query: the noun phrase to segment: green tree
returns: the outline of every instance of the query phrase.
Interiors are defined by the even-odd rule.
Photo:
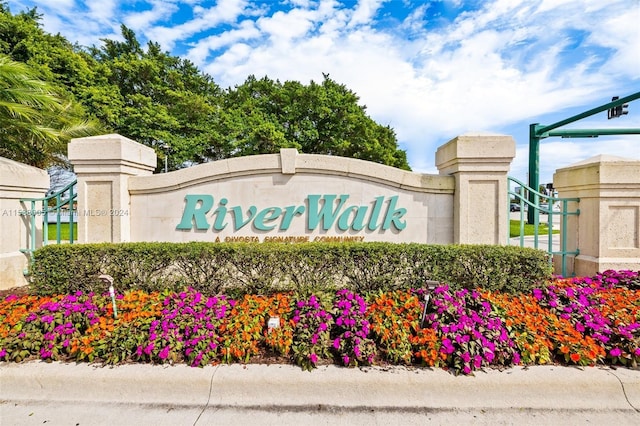
[[[92,56],[102,69],[101,76],[89,90],[85,101],[90,111],[114,131],[156,149],[158,156],[158,169],[163,168],[165,152],[160,146],[159,140],[170,146],[169,165],[172,170],[202,160],[204,151],[209,147],[218,143],[215,125],[219,111],[220,89],[208,75],[202,73],[190,62],[163,52],[157,43],[151,42],[143,49],[132,30],[123,25],[121,29],[124,41],[104,40],[101,48],[90,48]]]
[[[96,129],[94,124],[82,119],[83,113],[79,106],[65,101],[58,95],[50,84],[35,77],[33,70],[25,64],[13,61],[4,55],[0,55],[0,156],[8,158],[38,167],[44,168],[56,163],[63,163],[67,144],[70,138],[89,134]]]
[[[83,94],[87,87],[92,86],[96,77],[96,72],[101,72],[96,63],[85,51],[78,46],[73,45],[60,34],[52,35],[42,29],[40,23],[41,16],[35,8],[18,14],[12,15],[6,3],[0,3],[0,54],[5,54],[15,61],[29,65],[38,78],[48,82],[55,87],[59,94],[69,100],[81,100]]]
[[[222,91],[208,74],[200,72],[194,64],[162,51],[158,43],[150,42],[143,47],[132,30],[122,25],[122,40],[102,40],[102,46],[85,48],[72,44],[63,37],[46,33],[40,26],[40,17],[35,8],[12,16],[6,3],[0,3],[0,52],[30,66],[34,78],[42,79],[73,112],[76,117],[89,116],[99,120],[103,132],[115,132],[154,148],[158,155],[158,171],[164,166],[166,151],[160,146],[169,145],[169,169],[175,169],[196,163],[246,155],[277,152],[284,147],[293,147],[305,152],[360,158],[409,170],[405,151],[399,149],[395,133],[391,127],[378,124],[368,116],[355,93],[325,75],[321,83],[311,82],[307,85],[294,81],[274,81],[266,77],[258,79],[250,75],[244,83]],[[62,142],[56,149],[64,151]]]
[[[218,133],[224,146],[231,150],[230,154],[234,156],[277,152],[282,147],[294,147],[303,152],[351,157],[375,162],[409,170],[405,151],[399,149],[394,131],[390,127],[379,125],[366,114],[366,107],[358,104],[359,98],[355,93],[325,75],[321,84],[311,81],[308,86],[295,81],[278,82],[265,77],[260,80],[251,75],[242,85],[236,86],[225,93]],[[208,159],[220,154],[214,151]]]

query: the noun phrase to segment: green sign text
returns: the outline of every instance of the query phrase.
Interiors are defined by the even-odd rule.
[[[370,231],[395,229],[401,232],[406,226],[406,221],[402,219],[408,210],[397,207],[398,196],[385,197],[381,196],[377,197],[368,205],[348,205],[349,194],[341,194],[309,195],[304,205],[280,207],[267,207],[260,210],[252,204],[246,210],[239,206],[228,206],[228,198],[220,198],[214,209],[215,200],[211,194],[190,194],[185,196],[185,206],[181,220],[176,229],[183,230],[206,230],[210,228],[215,231],[222,231],[230,224],[235,232],[250,224],[258,231],[270,231],[276,229],[286,232],[294,220],[306,220],[307,230],[321,229],[327,231],[335,226],[342,231],[360,231],[366,229]]]

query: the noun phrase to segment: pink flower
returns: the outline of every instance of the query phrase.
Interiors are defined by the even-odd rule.
[[[480,368],[482,364],[482,356],[478,355],[474,356],[474,367],[476,368]]]
[[[486,351],[484,355],[484,359],[485,358],[487,362],[491,363],[493,360],[495,356],[493,352],[489,351]]]
[[[520,354],[516,352],[513,357],[513,363],[517,365],[520,364],[521,359],[520,358]]]
[[[163,360],[167,358],[169,354],[169,346],[165,346],[160,352],[158,356],[159,356],[159,358]]]
[[[620,356],[622,353],[621,349],[616,347],[617,348],[614,348],[609,352],[611,356],[616,357]]]
[[[318,361],[318,358],[316,354],[314,353],[310,353],[309,355],[309,359],[311,363],[315,365]]]
[[[150,344],[146,346],[143,350],[143,351],[146,355],[150,355],[154,348],[154,344],[152,343],[150,343]]]
[[[350,360],[349,356],[345,355],[344,355],[342,359],[344,364],[344,365],[348,365]]]

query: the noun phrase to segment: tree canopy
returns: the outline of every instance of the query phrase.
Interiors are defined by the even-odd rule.
[[[162,167],[167,153],[170,170],[193,164],[238,156],[278,152],[281,147],[295,147],[301,152],[343,156],[364,159],[409,170],[405,152],[399,148],[393,128],[378,124],[366,114],[366,107],[359,104],[359,96],[324,73],[322,82],[303,83],[250,76],[243,83],[224,90],[192,63],[163,51],[157,43],[149,42],[143,47],[132,30],[121,25],[122,40],[102,40],[102,45],[85,48],[71,43],[61,36],[48,34],[40,26],[40,16],[35,9],[13,15],[5,3],[0,3],[0,53],[31,68],[29,79],[37,78],[68,107],[69,115],[60,123],[67,126],[75,120],[96,120],[100,126],[88,126],[86,131],[118,133],[154,148],[159,155],[158,170]],[[17,149],[15,143],[21,139],[0,139],[0,155],[17,158],[9,154]],[[52,155],[65,156],[67,139],[60,137],[57,143],[50,146]],[[10,117],[7,110],[0,109],[5,124]],[[28,155],[21,160],[42,166],[42,161],[32,163]],[[31,131],[31,142],[39,138]],[[43,107],[40,113],[52,118]]]
[[[250,75],[244,83],[228,90],[225,94],[220,122],[222,126],[220,133],[224,146],[232,147],[234,154],[241,155],[276,152],[282,147],[294,147],[302,152],[342,156],[372,161],[405,169],[409,168],[404,151],[398,149],[395,133],[390,127],[380,125],[366,115],[365,107],[358,104],[359,98],[355,93],[330,78],[328,74],[324,74],[322,83],[311,82],[307,85],[294,81],[274,81],[266,77],[259,79]]]

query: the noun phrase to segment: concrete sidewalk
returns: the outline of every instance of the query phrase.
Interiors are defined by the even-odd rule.
[[[640,370],[541,366],[477,372],[475,376],[455,376],[440,369],[384,368],[350,369],[327,365],[308,373],[292,365],[224,365],[202,368],[178,366],[125,365],[112,368],[75,364],[32,362],[23,364],[0,363],[0,423],[4,425],[55,424],[137,425],[144,424],[190,425],[231,424],[450,424],[578,424],[614,421],[621,425],[640,425]]]

